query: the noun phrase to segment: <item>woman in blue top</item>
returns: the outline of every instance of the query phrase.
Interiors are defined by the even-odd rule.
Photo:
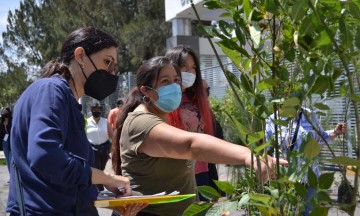
[[[13,153],[14,165],[11,169],[11,180],[7,210],[11,215],[20,215],[20,209],[18,203],[16,185],[16,167],[20,176],[26,215],[59,215],[63,216],[72,215],[99,215],[93,205],[93,201],[97,199],[97,191],[94,184],[103,184],[111,191],[116,193],[118,187],[125,187],[125,195],[130,195],[132,192],[127,178],[117,175],[111,175],[100,170],[92,168],[94,160],[93,152],[86,136],[84,119],[77,102],[80,97],[86,94],[101,101],[110,94],[115,91],[118,78],[115,74],[117,49],[117,43],[111,36],[97,29],[91,28],[81,28],[71,33],[63,44],[60,55],[57,59],[49,62],[42,70],[42,79],[35,82],[26,89],[17,102],[13,116],[13,125],[11,133],[11,146]],[[123,215],[134,215],[145,206],[140,204],[127,207]]]

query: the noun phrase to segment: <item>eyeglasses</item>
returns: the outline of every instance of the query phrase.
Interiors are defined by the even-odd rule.
[[[114,60],[112,59],[106,59],[105,62],[107,65],[107,71],[112,74],[115,74],[116,66],[117,66]]]

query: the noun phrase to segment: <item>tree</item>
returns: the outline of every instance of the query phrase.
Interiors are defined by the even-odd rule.
[[[165,17],[164,2],[161,0],[143,1],[129,0],[65,0],[61,1],[49,0],[25,0],[20,2],[20,8],[8,13],[8,23],[6,32],[3,32],[3,43],[1,47],[4,51],[0,55],[10,63],[24,69],[32,79],[38,76],[38,69],[48,61],[57,57],[60,51],[62,43],[67,35],[74,30],[80,27],[92,26],[103,30],[116,38],[120,45],[118,61],[118,73],[134,71],[141,61],[155,55],[164,55],[166,47],[166,38],[170,36],[170,32],[171,28],[169,23],[165,23]],[[12,72],[13,67],[9,65],[3,67],[10,69],[8,73]]]
[[[30,83],[30,81],[28,81],[26,72],[23,67],[19,67],[13,64],[9,63],[8,64],[8,70],[9,71],[0,73],[0,107],[4,107],[6,106],[11,107],[16,101],[19,96],[25,89]]]

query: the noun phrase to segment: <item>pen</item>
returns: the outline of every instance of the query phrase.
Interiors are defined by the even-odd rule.
[[[125,193],[125,188],[123,187],[118,187],[119,192],[124,193]],[[141,185],[130,185],[131,189],[134,189],[140,186]]]

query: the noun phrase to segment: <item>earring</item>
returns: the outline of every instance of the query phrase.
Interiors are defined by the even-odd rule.
[[[80,66],[83,70],[84,67],[84,64],[80,64]]]
[[[143,101],[145,104],[149,104],[150,102],[150,98],[145,96],[143,96]]]

